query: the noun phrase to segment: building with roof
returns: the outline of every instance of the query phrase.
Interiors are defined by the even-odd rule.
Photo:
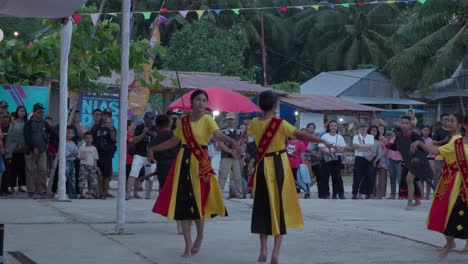
[[[461,113],[466,115],[468,112],[468,55],[460,63],[450,78],[443,80],[432,85],[426,90],[419,90],[412,94],[412,96],[426,102],[425,110],[428,112],[427,118],[429,123],[434,123],[439,120],[440,115],[443,113]]]
[[[418,105],[423,105],[426,103],[414,100],[400,89],[392,86],[391,81],[387,76],[375,69],[359,69],[357,70],[335,71],[321,73],[301,85],[301,94],[310,94],[334,96],[359,104],[366,105],[370,105],[385,109],[406,108]]]

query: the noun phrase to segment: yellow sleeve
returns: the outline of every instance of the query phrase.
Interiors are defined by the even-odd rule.
[[[251,122],[247,129],[247,135],[250,136],[254,135],[256,130],[254,127],[257,125],[257,120],[255,117]]]
[[[286,136],[291,137],[293,136],[297,129],[296,127],[292,125],[288,122],[285,120],[281,121],[282,127]]]
[[[449,156],[454,154],[455,152],[455,140],[459,138],[461,136],[452,136],[451,140],[446,144],[440,147],[439,148],[440,155],[445,159],[447,159]]]
[[[209,135],[212,135],[215,131],[219,130],[219,128],[217,124],[211,116],[207,115],[204,116],[204,117],[206,121],[205,122],[206,128],[209,130],[207,131]]]
[[[183,134],[181,126],[181,121],[179,121],[177,125],[175,131],[174,129],[173,135],[180,140],[184,139],[183,138]]]

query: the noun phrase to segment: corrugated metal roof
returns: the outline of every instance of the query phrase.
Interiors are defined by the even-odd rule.
[[[336,71],[328,72],[323,72],[311,79],[304,83],[300,86],[302,94],[316,94],[337,96],[342,93],[347,89],[377,69],[361,69],[359,70]]]
[[[189,90],[205,88],[215,86],[233,90],[234,91],[244,94],[256,95],[266,90],[271,90],[278,94],[284,95],[286,92],[263,87],[260,85],[240,80],[240,77],[224,76],[217,73],[187,72],[179,72],[179,77],[182,89],[187,91]],[[177,80],[176,71],[160,71],[158,72],[166,77],[161,83],[166,89],[161,89],[154,92],[173,92],[172,88],[176,88],[173,81]],[[113,73],[111,77],[103,77],[99,78],[98,82],[103,84],[114,85],[119,85],[120,81],[120,74]],[[129,73],[129,83],[132,83],[135,78],[135,74],[131,71]]]
[[[385,111],[384,109],[362,105],[330,95],[304,94],[290,94],[286,96],[280,96],[280,101],[295,107],[300,108],[306,111],[344,111],[377,112]]]
[[[342,98],[359,104],[372,105],[377,105],[375,104],[382,105],[388,104],[405,105],[423,105],[426,103],[415,100],[409,99],[391,98],[369,97],[359,97],[345,96],[340,97]]]

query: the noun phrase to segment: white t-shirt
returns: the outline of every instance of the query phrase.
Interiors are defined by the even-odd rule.
[[[94,164],[95,166],[95,160],[99,160],[99,156],[96,147],[92,146],[90,146],[82,145],[79,149],[80,164],[93,166]]]
[[[354,144],[359,145],[374,145],[374,136],[368,134],[367,133],[365,137],[363,137],[359,134],[358,134],[353,137],[353,146]],[[355,156],[364,157],[364,152],[360,150],[355,149]]]
[[[336,134],[333,136],[328,133],[327,133],[323,135],[322,136],[321,138],[329,143],[333,144],[334,146],[341,147],[346,147],[346,143],[344,139],[340,134]],[[326,146],[322,143],[321,143],[317,146],[320,148],[325,148]],[[336,155],[341,155],[340,153],[336,153]],[[333,146],[330,150],[334,150]]]

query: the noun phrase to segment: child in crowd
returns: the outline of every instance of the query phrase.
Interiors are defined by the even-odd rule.
[[[96,147],[92,145],[93,141],[93,135],[89,132],[84,133],[85,144],[80,147],[79,151],[80,167],[79,184],[82,195],[87,182],[89,181],[88,192],[95,196],[95,198],[100,197],[100,194],[98,186],[97,171],[98,170],[97,163],[99,159],[98,153]],[[83,194],[80,198],[87,198]]]
[[[78,149],[77,145],[73,142],[74,132],[72,127],[71,126],[67,126],[66,147],[66,172],[67,182],[68,194],[70,199],[75,199],[76,197],[77,190],[75,188],[75,159],[77,158],[78,154]]]

